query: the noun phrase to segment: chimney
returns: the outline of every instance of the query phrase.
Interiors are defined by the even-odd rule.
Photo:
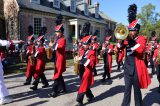
[[[86,0],[86,2],[88,5],[92,5],[92,0]]]

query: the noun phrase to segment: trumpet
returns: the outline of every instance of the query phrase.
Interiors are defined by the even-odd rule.
[[[116,38],[116,39],[125,40],[128,36],[129,32],[128,28],[124,25],[120,23],[120,24],[117,25],[115,29],[114,34]]]

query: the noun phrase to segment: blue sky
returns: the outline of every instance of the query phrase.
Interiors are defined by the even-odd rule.
[[[137,4],[138,10],[138,14],[141,10],[141,6],[142,7],[147,4],[151,3],[156,6],[156,12],[159,12],[160,14],[160,0],[92,0],[92,4],[94,4],[94,2],[98,1],[100,4],[100,10],[103,11],[109,16],[117,22],[120,23],[120,22],[126,25],[128,25],[127,16],[128,13],[127,12],[129,5],[134,3]]]

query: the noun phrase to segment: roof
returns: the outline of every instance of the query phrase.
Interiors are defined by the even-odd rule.
[[[99,11],[99,15],[104,19],[108,21],[111,21],[115,23],[117,22],[111,18],[103,12],[101,11]]]
[[[102,24],[106,24],[106,21],[104,20],[108,20],[114,22],[115,22],[115,21],[111,19],[111,18],[104,14],[105,13],[100,12],[100,15],[102,18],[97,19],[91,16],[86,16],[82,14],[77,12],[75,13],[73,13],[63,9],[57,9],[52,6],[51,6],[51,3],[50,2],[41,4],[31,3],[30,0],[17,0],[18,3],[20,8],[28,9],[37,10],[35,11],[40,11],[48,13],[56,14],[58,13],[59,15],[59,13],[65,16],[69,16],[71,17],[85,20],[97,22]],[[66,2],[70,0],[64,0],[65,1],[64,6],[65,4],[67,9],[68,3],[69,2]],[[82,5],[84,3],[82,2],[78,2],[78,5]],[[89,8],[89,12],[93,13],[92,12],[92,10],[91,12]],[[52,5],[54,4],[52,2],[52,4]]]

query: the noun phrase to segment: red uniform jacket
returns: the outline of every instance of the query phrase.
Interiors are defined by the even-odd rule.
[[[88,58],[87,62],[84,64],[85,69],[81,82],[80,87],[78,91],[78,94],[86,92],[90,86],[91,87],[94,83],[94,80],[93,71],[92,71],[95,66],[96,61],[95,54],[96,56],[95,51],[91,50],[90,49],[87,55],[87,60]],[[90,63],[86,64],[88,61]]]
[[[112,57],[114,48],[112,44],[109,44],[108,47],[105,43],[104,46],[106,49],[106,45],[108,49],[107,58],[109,69],[110,74],[112,71]]]
[[[155,50],[153,56],[153,61],[155,62],[155,66],[157,64],[156,60],[159,52],[160,50],[160,48],[156,49]]]
[[[124,57],[124,54],[125,48],[121,47],[120,46],[119,42],[116,46],[118,51],[117,56],[118,54],[117,58],[117,62],[118,64],[123,61]]]
[[[66,39],[63,37],[62,37],[58,39],[57,43],[55,49],[56,47],[56,62],[54,75],[52,79],[54,80],[62,76],[62,73],[66,71],[66,60],[65,53]]]
[[[32,74],[33,74],[35,70],[35,66],[36,65],[32,66],[29,59],[29,56],[33,55],[31,54],[35,52],[35,46],[33,45],[29,45],[27,49],[27,53],[28,57],[27,64],[26,77],[28,77]]]
[[[96,54],[95,57],[96,55],[96,66],[98,63],[98,58],[97,51],[99,47],[98,43],[96,42],[90,45],[93,51],[94,50]]]
[[[6,55],[4,51],[2,51],[1,50],[0,55],[2,62],[6,57]]]
[[[145,50],[146,44],[146,38],[143,36],[138,36],[136,40],[136,44],[137,43],[134,47],[136,48],[133,50],[135,53],[135,60],[137,72],[139,81],[140,88],[141,88],[143,89],[148,87],[151,82],[150,75],[149,77],[148,71],[143,59],[143,54]]]
[[[36,54],[35,55],[36,55],[36,69],[35,69],[35,74],[34,74],[34,77],[35,79],[41,74],[45,71],[45,63],[47,63],[45,62],[45,55],[46,55],[45,49],[44,46],[40,46],[39,48],[36,49]],[[37,54],[37,55],[36,54]]]

